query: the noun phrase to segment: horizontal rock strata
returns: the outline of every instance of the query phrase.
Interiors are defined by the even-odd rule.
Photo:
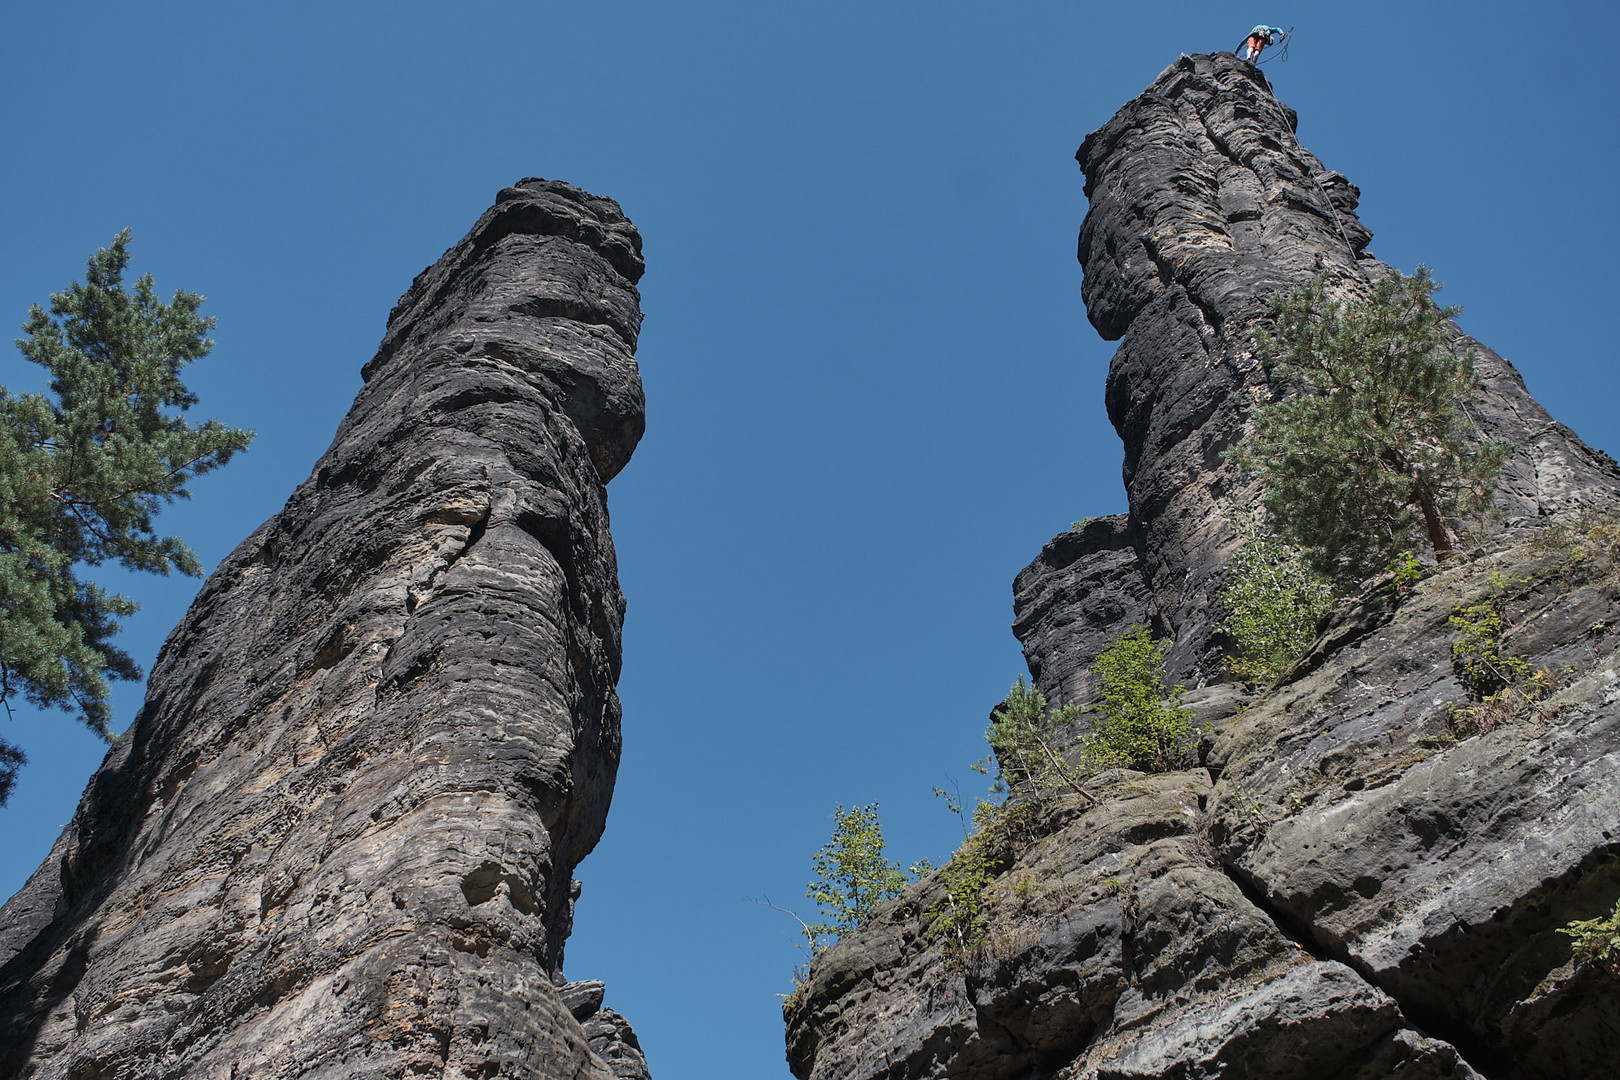
[[[1150,776],[1121,772],[1103,780],[1095,808],[1071,802],[1039,807],[996,839],[999,875],[983,896],[990,931],[970,953],[952,958],[930,932],[926,913],[945,902],[945,882],[937,873],[823,954],[787,1008],[789,1065],[804,1080],[859,1077],[1013,1080],[1056,1076],[1090,1080],[1161,1077],[1367,1078],[1399,1076],[1474,1078],[1453,1048],[1414,1029],[1394,1000],[1340,961],[1319,956],[1287,933],[1216,863],[1201,832],[1212,787],[1203,772]]]
[[[503,191],[469,234],[416,280],[398,305],[352,409],[308,481],[212,574],[154,665],[145,707],[91,782],[76,815],[42,866],[0,914],[0,1074],[31,1077],[645,1077],[645,1066],[628,1025],[561,976],[577,887],[571,872],[601,837],[619,758],[618,676],[623,612],[603,487],[627,462],[643,429],[643,398],[633,352],[639,325],[640,236],[615,203],[561,183],[529,179]]]
[[[1609,1076],[1620,1057],[1620,980],[1595,968],[1575,969],[1561,926],[1611,913],[1620,897],[1620,657],[1614,627],[1620,624],[1620,562],[1612,528],[1601,527],[1597,545],[1557,533],[1445,570],[1400,597],[1391,586],[1340,612],[1288,683],[1217,726],[1207,763],[1218,778],[1209,833],[1220,859],[1276,919],[1392,996],[1428,1034],[1450,1040],[1489,1076],[1513,1080]],[[1500,604],[1507,626],[1501,649],[1551,680],[1557,692],[1495,716],[1469,700],[1452,655],[1454,613],[1488,602]]]

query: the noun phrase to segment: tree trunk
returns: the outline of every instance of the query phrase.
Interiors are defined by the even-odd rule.
[[[1449,529],[1441,513],[1433,492],[1426,483],[1419,465],[1408,466],[1402,454],[1387,448],[1380,452],[1379,457],[1388,466],[1399,473],[1409,475],[1411,479],[1412,500],[1418,507],[1423,515],[1428,536],[1437,561],[1444,561],[1455,553]]]
[[[1442,562],[1455,553],[1450,537],[1450,531],[1443,518],[1432,492],[1424,480],[1420,470],[1413,469],[1413,496],[1423,514],[1429,538],[1437,560]]]

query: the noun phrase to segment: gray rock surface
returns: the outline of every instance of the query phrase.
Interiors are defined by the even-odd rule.
[[[1516,444],[1496,494],[1504,515],[1478,553],[1401,590],[1385,579],[1331,613],[1313,646],[1278,686],[1257,694],[1220,678],[1217,594],[1232,545],[1231,512],[1251,497],[1220,459],[1270,390],[1247,342],[1268,294],[1324,268],[1349,293],[1383,272],[1354,213],[1357,191],[1296,144],[1293,118],[1255,68],[1224,54],[1183,57],[1081,147],[1091,208],[1080,238],[1088,313],[1104,337],[1125,337],[1108,375],[1108,410],[1123,439],[1130,511],[1055,538],[1015,582],[1015,626],[1037,685],[1056,703],[1093,699],[1087,668],[1100,647],[1135,622],[1176,638],[1169,664],[1202,731],[1197,770],[1154,776],[1115,771],[1092,779],[1089,798],[1059,792],[1010,807],[978,843],[993,854],[994,879],[982,890],[987,930],[956,956],[932,930],[948,885],[937,871],[821,955],[785,1011],[789,1065],[802,1080],[1110,1080],[1168,1078],[1599,1080],[1620,1074],[1620,980],[1593,965],[1576,970],[1562,925],[1609,914],[1620,895],[1620,471],[1544,414],[1508,363],[1475,342],[1485,389],[1472,411],[1486,435]],[[1452,614],[1482,602],[1501,606],[1504,652],[1547,674],[1556,693],[1487,716],[1454,667]]]
[[[1542,1078],[1612,1075],[1620,1056],[1620,982],[1598,970],[1573,971],[1568,940],[1556,928],[1611,912],[1620,896],[1620,657],[1613,628],[1620,620],[1620,567],[1612,550],[1586,554],[1548,539],[1518,544],[1432,576],[1403,598],[1386,591],[1340,613],[1290,682],[1218,726],[1207,762],[1220,778],[1212,801],[1211,838],[1225,863],[1277,918],[1390,994],[1428,1034],[1449,1039],[1493,1077]],[[1453,668],[1451,614],[1503,596],[1505,651],[1554,678],[1558,692],[1490,730],[1460,738],[1454,713],[1474,707]]]
[[[1343,963],[1313,955],[1250,899],[1216,860],[1203,834],[1210,782],[1203,770],[1154,776],[1118,771],[1096,789],[1101,804],[1090,808],[1071,800],[1032,806],[1034,817],[997,844],[999,876],[984,892],[991,932],[964,961],[948,958],[928,929],[926,914],[946,896],[941,874],[935,873],[816,959],[807,984],[786,1006],[789,1064],[805,1080],[860,1077],[1073,1078],[1357,1077],[1374,1076],[1474,1077],[1453,1048],[1414,1031],[1395,1001]],[[1368,1063],[1381,1061],[1389,1071],[1367,1072]]]
[[[624,599],[619,589],[603,485],[626,464],[643,429],[643,398],[633,353],[639,324],[640,237],[616,204],[557,181],[527,180],[504,190],[465,238],[417,279],[395,309],[357,400],[310,479],[212,574],[154,665],[145,707],[90,783],[74,819],[39,870],[0,913],[0,1074],[30,1077],[646,1077],[633,1032],[561,973],[577,890],[571,871],[601,838],[619,756],[618,676]]]
[[[1167,636],[1154,597],[1143,574],[1139,538],[1127,514],[1091,519],[1076,530],[1058,535],[1015,580],[1015,636],[1022,642],[1034,685],[1054,704],[1092,701],[1095,681],[1088,669],[1096,654],[1125,628],[1137,624],[1150,624],[1157,637]]]

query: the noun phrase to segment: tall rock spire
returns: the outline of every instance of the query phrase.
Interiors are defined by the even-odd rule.
[[[1620,473],[1544,413],[1506,362],[1474,342],[1485,389],[1471,409],[1484,435],[1516,445],[1496,493],[1505,518],[1484,546],[1398,587],[1386,581],[1334,608],[1305,657],[1263,693],[1212,685],[1198,700],[1199,744],[1180,770],[1149,774],[1120,768],[1085,773],[1082,794],[1010,776],[1013,792],[955,856],[817,955],[784,1010],[789,1066],[804,1080],[1232,1079],[1598,1080],[1620,1061],[1620,984],[1600,963],[1580,963],[1564,930],[1611,917],[1620,894],[1620,634]],[[1088,699],[1087,666],[1102,644],[1145,619],[1176,636],[1172,673],[1185,682],[1219,675],[1213,598],[1231,545],[1230,514],[1248,491],[1220,459],[1270,389],[1246,343],[1268,295],[1323,269],[1348,294],[1384,273],[1353,214],[1357,192],[1294,142],[1294,119],[1251,65],[1221,54],[1182,57],[1081,147],[1092,207],[1080,237],[1087,304],[1096,327],[1121,343],[1108,379],[1108,409],[1125,443],[1130,514],[1093,522],[1052,542],[1017,582],[1017,629],[1040,687],[1060,701]],[[1489,650],[1514,683],[1487,699],[1465,660]],[[1583,505],[1607,512],[1576,523]]]
[[[1107,341],[1124,338],[1111,363],[1105,395],[1109,416],[1124,444],[1123,476],[1131,510],[1054,539],[1015,584],[1015,626],[1038,686],[1056,701],[1089,699],[1089,661],[1123,623],[1148,622],[1175,641],[1168,661],[1171,675],[1190,686],[1221,677],[1215,594],[1232,545],[1231,511],[1259,495],[1219,457],[1242,436],[1254,406],[1272,394],[1251,338],[1269,296],[1324,271],[1340,293],[1355,294],[1392,270],[1366,250],[1372,236],[1355,215],[1360,191],[1297,143],[1295,113],[1276,98],[1261,70],[1229,54],[1181,56],[1144,92],[1085,140],[1078,153],[1090,206],[1078,240],[1086,308],[1092,324]],[[1474,349],[1484,390],[1471,410],[1485,438],[1511,442],[1517,449],[1501,474],[1496,499],[1509,528],[1561,516],[1620,494],[1620,475],[1611,459],[1590,449],[1531,398],[1511,363],[1459,332],[1459,346]]]
[[[632,1032],[601,1001],[601,984],[565,984],[561,967],[578,889],[571,873],[602,835],[620,752],[617,684],[623,612],[603,486],[626,464],[643,430],[643,395],[633,354],[639,326],[640,236],[616,204],[563,183],[528,179],[501,192],[494,207],[400,299],[355,404],[310,478],[210,576],[153,667],[146,704],[90,783],[77,813],[41,867],[0,913],[0,1074],[34,1076],[204,1077],[645,1076]]]

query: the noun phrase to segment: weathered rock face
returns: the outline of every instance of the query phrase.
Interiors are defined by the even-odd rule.
[[[789,1064],[805,1080],[1009,1080],[1474,1078],[1513,1080],[1614,1077],[1620,1057],[1620,980],[1595,967],[1576,968],[1561,926],[1614,911],[1620,888],[1620,523],[1565,525],[1584,506],[1620,519],[1620,472],[1537,407],[1508,363],[1475,342],[1485,389],[1473,410],[1485,434],[1517,445],[1496,493],[1506,519],[1482,552],[1402,589],[1387,579],[1340,607],[1282,685],[1257,695],[1218,678],[1215,596],[1231,546],[1230,512],[1244,492],[1219,458],[1269,389],[1245,342],[1267,294],[1324,268],[1348,291],[1382,273],[1353,214],[1356,191],[1294,143],[1294,119],[1253,67],[1228,55],[1184,57],[1081,147],[1092,206],[1080,239],[1088,311],[1104,336],[1125,338],[1109,372],[1108,407],[1125,443],[1130,512],[1055,538],[1016,581],[1016,626],[1038,685],[1056,701],[1089,701],[1088,665],[1099,647],[1136,621],[1175,636],[1172,675],[1208,685],[1186,695],[1204,732],[1198,768],[1154,777],[1120,770],[1094,777],[1087,797],[1061,793],[1011,804],[975,843],[995,875],[982,890],[951,896],[947,872],[935,872],[821,955],[786,1010]],[[1478,711],[1453,659],[1454,613],[1482,603],[1502,612],[1501,651],[1546,674],[1550,694]],[[940,931],[939,912],[961,911],[974,895],[984,920],[965,950]]]
[[[1270,295],[1324,270],[1340,291],[1354,294],[1391,270],[1366,251],[1372,234],[1354,216],[1360,191],[1297,144],[1295,114],[1273,96],[1263,73],[1229,54],[1183,57],[1083,143],[1078,153],[1090,206],[1078,242],[1088,316],[1105,340],[1125,339],[1112,361],[1105,393],[1110,418],[1125,444],[1124,478],[1130,509],[1124,521],[1095,521],[1081,538],[1058,537],[1015,583],[1015,628],[1038,686],[1055,702],[1090,700],[1089,661],[1124,621],[1149,622],[1174,642],[1168,665],[1171,676],[1191,687],[1221,678],[1216,594],[1232,546],[1231,511],[1258,493],[1221,461],[1221,453],[1241,438],[1253,407],[1272,392],[1252,349],[1252,331]],[[1484,435],[1518,447],[1499,479],[1497,501],[1510,528],[1569,514],[1620,492],[1620,472],[1535,403],[1511,363],[1466,336],[1485,387],[1472,411]]]
[[[571,871],[601,838],[619,757],[618,675],[624,598],[619,591],[603,486],[626,464],[643,429],[643,398],[633,352],[639,326],[640,237],[616,204],[555,181],[527,180],[507,189],[461,242],[418,278],[397,306],[353,408],[309,480],[214,572],[158,657],[141,714],[91,782],[75,817],[42,866],[0,913],[0,1074],[36,1077],[399,1077],[407,1075],[644,1078],[645,1066],[629,1026],[602,1005],[601,984],[564,982],[563,953],[578,892]]]
[[[1607,1077],[1620,1061],[1620,980],[1595,968],[1572,969],[1568,938],[1556,932],[1572,920],[1607,916],[1620,898],[1620,662],[1614,628],[1620,621],[1620,531],[1604,525],[1585,539],[1558,531],[1443,570],[1402,596],[1391,587],[1343,608],[1285,684],[1217,726],[1206,764],[1218,780],[1207,830],[1219,860],[1277,921],[1397,1000],[1412,1023],[1455,1046],[1487,1076],[1507,1078]],[[1456,725],[1472,709],[1451,655],[1453,614],[1487,602],[1499,605],[1506,625],[1501,652],[1545,673],[1558,690],[1548,700],[1486,710],[1482,734]]]

